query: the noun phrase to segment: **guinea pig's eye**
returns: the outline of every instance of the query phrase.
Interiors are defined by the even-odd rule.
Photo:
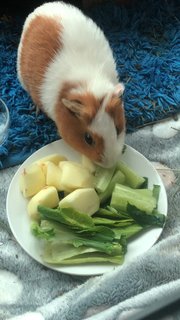
[[[89,145],[91,146],[95,144],[95,143],[91,135],[87,132],[85,132],[84,137],[85,142]]]
[[[116,127],[116,132],[118,136],[120,133],[120,131],[118,127]]]

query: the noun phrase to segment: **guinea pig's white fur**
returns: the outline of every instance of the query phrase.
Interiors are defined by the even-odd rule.
[[[84,15],[78,8],[62,2],[51,2],[43,5],[34,10],[27,18],[24,25],[18,50],[17,69],[19,79],[24,89],[28,91],[34,101],[56,124],[62,138],[75,149],[84,154],[92,160],[104,166],[109,167],[115,164],[123,148],[125,132],[125,124],[123,103],[121,97],[124,90],[123,84],[118,82],[118,76],[114,59],[109,44],[100,28],[89,18]]]

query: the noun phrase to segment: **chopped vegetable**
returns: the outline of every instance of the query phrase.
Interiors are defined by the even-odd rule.
[[[119,161],[117,164],[117,169],[121,171],[125,175],[126,179],[126,184],[132,188],[140,188],[141,186],[145,181],[145,179],[137,174],[136,172],[126,165],[123,161]]]
[[[100,193],[104,192],[107,188],[112,178],[115,171],[115,167],[107,169],[99,166],[96,167],[95,176],[95,189],[96,189],[98,193]]]
[[[64,161],[60,162],[59,166],[62,171],[61,180],[61,184],[62,186],[64,191],[71,192],[76,189],[81,188],[93,188],[94,186],[94,177],[90,172],[90,171],[79,164],[71,161]]]
[[[90,171],[90,173],[94,173],[96,169],[96,167],[94,163],[88,158],[84,155],[82,155],[82,166]]]
[[[42,228],[42,225],[44,221],[40,223],[42,224],[41,225],[40,227],[39,223],[34,221],[34,222],[31,223],[31,230],[34,236],[35,236],[40,239],[42,239],[49,240],[55,236],[55,233],[53,227],[49,226],[46,226]]]
[[[136,223],[132,223],[132,224],[126,227],[122,227],[118,228],[119,227],[113,228],[114,233],[118,236],[125,236],[127,240],[128,239],[132,237],[132,236],[136,235],[143,230],[145,230],[145,227],[140,225]]]
[[[148,178],[141,177],[123,162],[119,161],[115,167],[108,169],[103,168],[93,164],[83,155],[81,164],[73,161],[68,161],[65,157],[55,154],[43,158],[35,162],[24,170],[20,180],[20,187],[22,194],[26,197],[31,197],[27,206],[28,213],[32,221],[31,230],[34,236],[43,241],[44,245],[43,254],[43,259],[46,263],[62,265],[70,265],[82,263],[107,262],[118,264],[122,264],[126,253],[128,249],[128,241],[134,236],[153,227],[163,227],[166,218],[162,213],[158,212],[158,203],[160,191],[160,186],[154,185],[152,189],[147,188],[148,182]]]
[[[133,189],[127,186],[122,185],[120,184],[116,184],[112,194],[112,196],[110,204],[111,206],[126,212],[127,210],[127,205],[128,203],[135,206],[139,209],[148,213],[151,213],[156,206],[156,200],[153,196],[153,191],[149,189]]]
[[[158,185],[154,185],[153,188],[153,195],[156,200],[156,203],[158,203],[160,191],[160,186]]]
[[[50,247],[49,250],[46,247],[44,253],[43,258],[45,262],[50,264],[65,265],[74,265],[79,264],[96,263],[109,262],[115,264],[121,265],[124,261],[124,255],[114,256],[108,255],[104,253],[98,252],[97,250],[90,248],[72,248],[71,246],[71,252],[69,247],[66,247],[63,252],[61,247],[59,246],[55,248]],[[71,254],[70,258],[62,259],[64,252],[69,254]],[[81,254],[77,255],[77,251],[81,251]]]
[[[45,187],[46,181],[44,173],[42,169],[38,164],[35,163],[28,166],[23,171],[20,177],[20,182],[19,180],[20,185],[20,189],[24,197],[28,198],[34,195],[38,192],[44,187]]]
[[[100,261],[99,258],[103,256],[103,261],[108,261],[112,260],[115,262],[120,263],[123,259],[123,248],[118,237],[118,241],[114,236],[114,241],[104,241],[104,239],[100,240],[100,238],[92,237],[85,237],[68,228],[68,226],[63,226],[56,222],[51,221],[43,220],[40,226],[34,225],[33,223],[31,227],[33,234],[42,239],[44,233],[44,239],[49,241],[45,242],[45,246],[43,256],[44,261],[50,263],[67,264],[68,260],[70,264],[74,264],[74,260],[78,258],[78,262],[80,258],[84,263],[86,262],[84,254],[88,253],[92,259],[87,259],[91,262],[95,262]],[[99,255],[92,255],[89,253],[94,253],[95,251]]]
[[[96,211],[98,211],[100,204],[100,200],[96,192],[93,188],[85,188],[81,189],[77,189],[72,192],[62,199],[59,203],[59,207],[62,208],[66,208],[70,207],[80,212],[81,212],[85,213],[89,215],[93,215]]]
[[[73,229],[77,229],[80,230],[84,229],[89,230],[90,228],[94,226],[94,224],[91,217],[84,213],[77,212],[75,209],[69,208],[61,208],[51,209],[44,206],[40,206],[39,205],[38,210],[40,214],[43,219],[47,219],[54,220],[61,223],[69,226]]]
[[[102,225],[119,227],[119,226],[123,227],[131,225],[134,220],[128,217],[127,219],[120,219],[116,220],[105,218],[97,217],[93,217],[93,221],[95,225]]]
[[[104,191],[99,194],[100,202],[103,203],[109,198],[111,197],[113,189],[114,189],[116,183],[118,183],[123,184],[125,180],[125,176],[119,169],[113,176],[109,183],[107,187]]]
[[[62,183],[61,185],[61,180],[62,172],[59,167],[52,162],[48,161],[50,162],[47,162],[46,171],[46,184],[49,186],[53,186],[59,191],[63,190]]]
[[[28,203],[27,208],[28,213],[32,220],[39,220],[40,218],[39,212],[38,211],[38,207],[39,205],[43,205],[49,208],[54,208],[58,206],[59,200],[58,193],[55,187],[52,186],[46,187],[41,190],[35,195],[32,197]]]
[[[120,219],[121,217],[117,210],[115,208],[115,211],[110,210],[106,207],[107,208],[101,208],[101,206],[94,216],[95,217],[102,217],[110,219]]]
[[[163,227],[163,226],[165,222],[165,217],[163,214],[156,212],[155,212],[151,214],[147,214],[147,212],[144,212],[140,210],[134,206],[133,206],[129,204],[128,205],[127,209],[129,214],[139,225],[144,226],[152,226]]]
[[[54,165],[58,165],[60,161],[65,161],[68,159],[64,156],[59,154],[53,153],[55,154],[51,154],[40,159],[35,162],[36,163],[41,166],[43,164],[46,162],[50,162],[56,164]]]

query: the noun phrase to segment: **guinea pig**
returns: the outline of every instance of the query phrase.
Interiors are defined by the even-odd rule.
[[[90,18],[85,16],[81,10],[71,5],[60,2],[50,2],[42,5],[35,9],[26,19],[23,28],[18,48],[17,63],[17,71],[18,77],[22,86],[30,95],[34,103],[54,121],[60,134],[64,141],[77,151],[83,154],[94,162],[105,167],[111,167],[116,163],[123,149],[125,134],[125,117],[122,96],[124,89],[123,83],[119,82],[115,62],[111,48],[103,32]]]

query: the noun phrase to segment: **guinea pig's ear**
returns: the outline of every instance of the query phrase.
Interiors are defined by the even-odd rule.
[[[125,89],[125,87],[123,83],[118,83],[115,87],[114,89],[113,96],[117,97],[121,97],[122,96]]]
[[[77,117],[81,119],[83,115],[83,107],[84,107],[79,101],[64,99],[64,98],[60,101],[62,101],[63,105],[67,108]]]

